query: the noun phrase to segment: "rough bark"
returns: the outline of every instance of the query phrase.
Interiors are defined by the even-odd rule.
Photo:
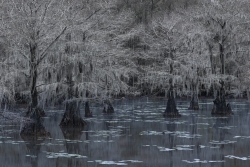
[[[193,89],[192,97],[189,108],[187,109],[192,110],[199,110],[198,98],[197,91],[198,80],[197,78],[196,82],[193,82],[192,80],[192,91]]]
[[[80,106],[79,102],[74,101],[68,102],[66,104],[66,109],[60,124],[60,126],[75,127],[82,127],[87,124],[86,123],[81,117],[80,112]]]
[[[89,103],[87,100],[85,103],[85,117],[93,117],[92,112],[91,112],[89,107]]]
[[[171,84],[167,97],[168,95],[168,100],[166,109],[163,115],[165,117],[179,117],[181,116],[178,111],[176,107],[175,99],[174,96],[173,87]]]
[[[226,103],[225,96],[224,83],[223,81],[219,83],[221,83],[221,88],[217,95],[216,99],[213,101],[214,105],[211,113],[213,115],[229,115],[233,114],[231,107],[229,103]]]
[[[110,101],[109,100],[105,100],[104,102],[104,106],[103,113],[114,113],[114,109]]]

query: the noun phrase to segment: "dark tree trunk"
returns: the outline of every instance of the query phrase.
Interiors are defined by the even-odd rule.
[[[31,121],[26,123],[25,124],[22,128],[20,133],[23,138],[27,137],[30,138],[45,137],[49,137],[50,135],[50,133],[46,131],[43,125],[42,124],[41,117],[45,116],[45,114],[44,110],[38,107],[38,93],[36,87],[38,74],[37,71],[37,63],[36,54],[37,46],[34,42],[34,44],[30,43],[30,95],[31,101],[29,105],[28,110],[26,114],[26,116],[31,118]]]
[[[197,91],[198,80],[197,79],[196,83],[192,81],[192,91],[193,91],[191,100],[190,105],[188,109],[191,110],[199,110],[198,97],[196,90]]]
[[[104,102],[104,106],[103,113],[114,113],[114,109],[110,101],[109,100],[105,100]]]
[[[208,47],[210,58],[211,70],[212,74],[216,74],[215,73],[216,64],[214,62],[212,49],[213,49],[212,45],[208,42],[206,43],[208,43]]]
[[[86,123],[81,117],[80,112],[80,106],[79,102],[74,101],[68,102],[66,104],[66,109],[60,124],[60,126],[77,127],[82,127],[87,124]]]
[[[93,117],[92,112],[90,112],[89,103],[87,100],[85,103],[85,117]]]
[[[220,55],[221,67],[221,74],[225,74],[225,61],[224,48],[223,44],[219,44],[220,51]]]
[[[87,123],[81,118],[80,109],[80,102],[74,101],[69,101],[67,102],[66,103],[66,107],[65,112],[61,121],[60,124],[61,127],[65,126],[68,127],[82,127]],[[68,71],[67,77],[68,91],[67,89],[68,95],[67,99],[72,99],[74,96],[74,91],[73,89],[74,83],[72,79],[72,72],[73,71]],[[71,64],[68,66],[69,70],[70,70],[72,64]]]
[[[192,95],[192,97],[189,108],[187,109],[192,110],[199,110],[198,97],[197,93],[194,92]]]
[[[35,44],[30,44],[30,52],[31,56],[30,69],[30,97],[31,101],[29,105],[28,111],[26,112],[26,116],[29,117],[34,114],[33,113],[33,112],[37,112],[35,114],[40,116],[41,117],[45,116],[45,114],[44,110],[38,107],[38,94],[36,86],[37,86],[37,76],[38,78],[37,68],[38,64],[37,63],[36,56],[37,52],[36,54],[37,45]]]
[[[22,138],[31,138],[46,137],[50,137],[50,133],[46,131],[44,126],[42,125],[41,116],[39,115],[39,111],[35,111],[39,109],[37,108],[31,108],[30,110],[32,111],[30,116],[31,120],[31,121],[25,123],[21,130],[20,136],[21,134]]]
[[[179,117],[181,116],[178,111],[176,107],[176,105],[174,95],[173,88],[172,83],[168,92],[168,100],[166,109],[163,116],[170,117]]]
[[[229,115],[233,114],[232,110],[229,103],[227,104],[226,105],[225,95],[225,91],[223,85],[224,87],[224,83],[223,81],[219,82],[221,83],[221,88],[217,95],[216,99],[212,102],[214,102],[214,104],[211,114],[214,115]]]

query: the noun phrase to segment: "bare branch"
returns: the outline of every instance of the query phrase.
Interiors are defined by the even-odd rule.
[[[66,31],[67,27],[65,27],[61,32],[48,46],[42,53],[39,57],[40,57],[37,62],[37,65],[41,64],[40,63],[46,56],[47,51],[53,46],[64,33]]]

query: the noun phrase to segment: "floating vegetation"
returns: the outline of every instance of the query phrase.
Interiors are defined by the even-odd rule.
[[[208,161],[206,160],[194,159],[194,161],[182,160],[183,162],[190,163],[208,163]]]
[[[176,131],[176,133],[175,131],[173,135],[176,135],[177,137],[184,138],[192,139],[193,138],[201,138],[202,135],[196,134],[190,134],[189,132],[185,132],[184,130],[184,132]]]
[[[176,145],[176,147],[170,148],[163,147],[154,145],[155,146],[160,150],[158,151],[167,151],[165,152],[172,151],[176,151],[174,150],[181,151],[190,151],[194,149],[190,148],[195,146],[193,145]]]
[[[101,140],[95,140],[92,142],[97,143],[105,143],[109,142],[110,143],[115,141],[112,140],[107,140],[109,141]]]
[[[218,127],[218,128],[223,129],[229,129],[227,130],[237,127],[235,126],[226,126],[222,127]]]
[[[144,161],[134,160],[128,160],[114,161],[108,161],[96,160],[94,161],[102,165],[120,165],[118,166],[123,165],[121,166],[125,165],[128,165],[128,163],[141,163]],[[91,160],[90,162],[92,162]]]
[[[4,141],[4,143],[5,143],[8,144],[12,144],[17,145],[15,144],[25,143],[25,141],[19,141],[7,140],[8,141]],[[1,142],[0,143],[3,143],[3,142]]]
[[[98,164],[105,165],[129,165],[127,163],[123,163],[112,161],[102,161]]]
[[[182,160],[183,162],[190,163],[223,163],[226,161],[222,160],[217,160],[219,161],[212,160],[210,161],[206,160],[194,159],[194,161]]]
[[[245,161],[246,160],[250,160],[250,156],[248,157],[239,157],[232,155],[228,155],[224,157],[231,159],[235,159],[244,160]]]
[[[209,126],[209,124],[207,123],[197,123],[194,125],[204,125]]]
[[[162,132],[152,131],[143,131],[138,134],[140,135],[160,135],[169,134],[173,132],[166,131]]]
[[[51,143],[40,143],[42,144],[38,144],[36,145],[47,146],[60,146],[65,145],[63,144],[59,143],[61,144]]]
[[[248,139],[250,138],[250,136],[234,136],[233,138]]]
[[[228,144],[232,144],[237,142],[235,141],[226,140],[222,141],[218,141],[212,140],[212,141],[208,143],[218,145]]]
[[[174,151],[176,149],[172,149],[163,147],[156,147],[160,150],[158,151]]]
[[[26,157],[34,158],[38,158],[37,157],[36,155],[26,155]]]
[[[167,134],[176,135],[177,137],[184,138],[189,138],[187,139],[195,138],[199,138],[203,135],[196,134],[192,134],[192,135],[188,132],[183,132],[177,131],[173,132],[167,131],[160,132],[154,131],[143,131],[138,134],[140,135],[163,135]]]
[[[0,135],[0,139],[9,139],[13,137],[5,136],[7,137],[1,136]]]
[[[95,136],[96,137],[101,136],[106,137],[110,136],[115,137],[123,136],[121,134],[122,130],[120,129],[113,129],[109,130],[105,130],[97,131],[93,134],[89,136]]]
[[[120,161],[117,162],[125,162],[138,163],[142,163],[144,161],[134,160],[124,160]]]
[[[150,147],[150,145],[142,145],[142,147]]]
[[[207,146],[201,145],[198,146],[202,149],[206,147]]]
[[[176,145],[176,150],[185,150],[183,151],[188,150],[186,151],[190,150],[194,150],[190,148],[193,147],[195,147],[195,145]]]
[[[87,156],[79,155],[80,154],[75,154],[61,153],[62,152],[58,153],[50,152],[44,152],[48,155],[45,156],[48,158],[60,158],[61,157],[70,158],[74,157],[72,158],[87,158]]]

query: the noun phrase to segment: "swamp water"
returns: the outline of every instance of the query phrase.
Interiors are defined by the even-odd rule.
[[[44,126],[51,134],[51,138],[47,139],[39,139],[31,141],[22,139],[19,134],[19,126],[9,125],[1,125],[0,142],[0,167],[86,167],[109,166],[153,167],[175,167],[190,166],[225,167],[248,166],[250,162],[250,104],[244,100],[233,100],[229,101],[234,112],[234,116],[222,117],[211,117],[211,110],[213,106],[212,99],[206,100],[200,100],[200,111],[187,110],[190,101],[185,101],[177,100],[177,107],[182,116],[181,118],[171,119],[162,117],[164,111],[166,106],[166,99],[151,99],[144,98],[135,100],[118,100],[114,102],[115,113],[110,115],[102,114],[102,107],[92,105],[90,108],[94,116],[93,118],[84,118],[89,124],[82,130],[76,129],[66,130],[59,127],[64,110],[55,108],[47,110],[47,116],[44,120]],[[82,108],[82,116],[84,116],[83,107]]]

